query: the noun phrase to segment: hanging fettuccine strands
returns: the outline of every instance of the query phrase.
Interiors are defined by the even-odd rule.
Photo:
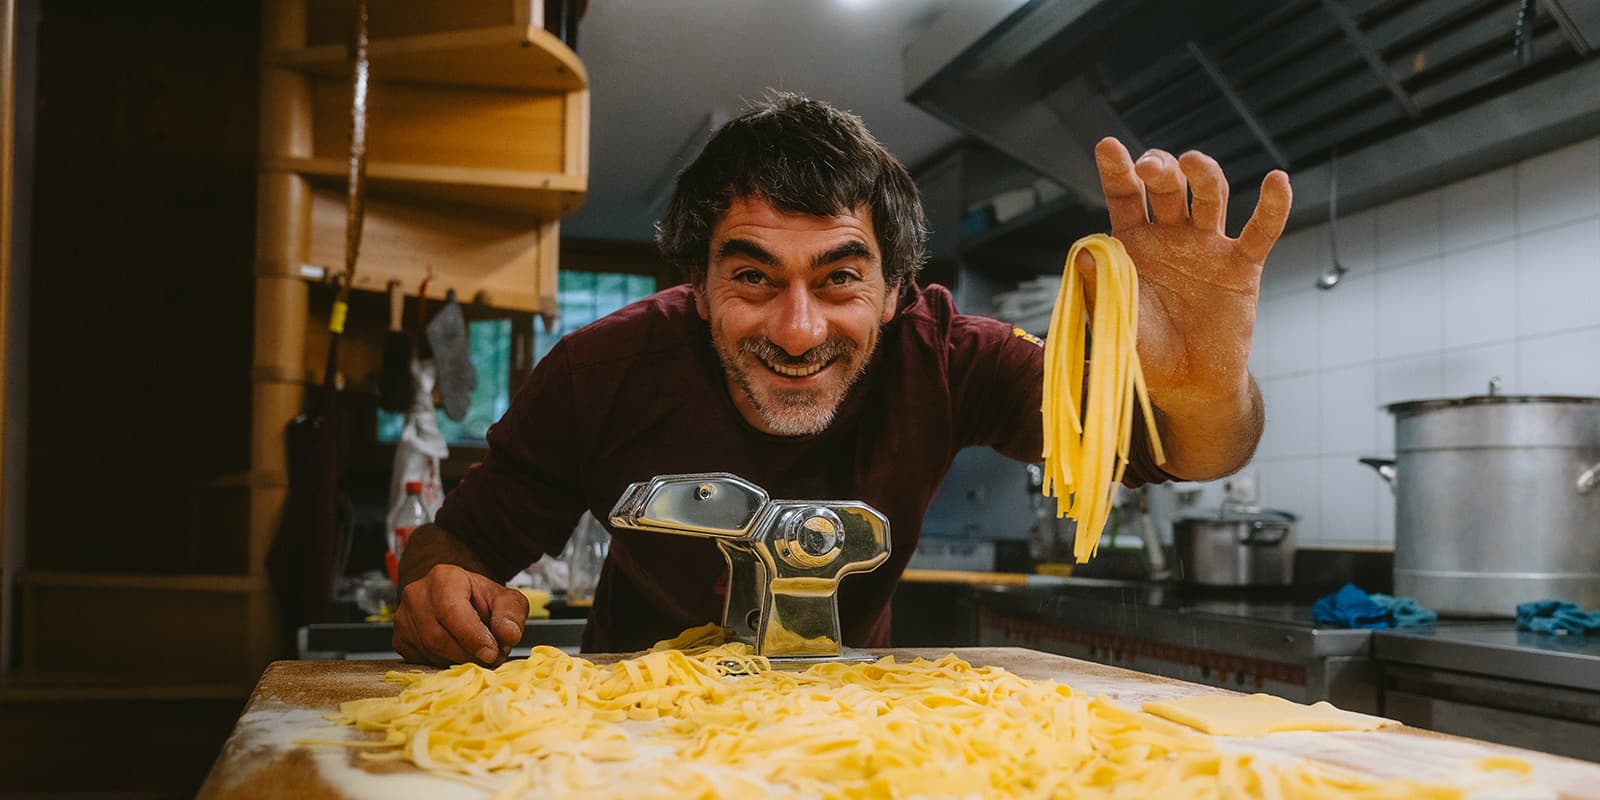
[[[1097,234],[1079,239],[1070,249],[1045,345],[1043,399],[1044,495],[1057,497],[1057,516],[1071,517],[1077,524],[1073,556],[1081,564],[1094,554],[1128,462],[1135,397],[1140,404],[1157,464],[1165,461],[1136,348],[1138,321],[1138,286],[1135,268],[1120,241],[1108,235]],[[1095,257],[1096,271],[1092,320],[1089,316],[1087,289],[1073,264],[1082,250]],[[1085,346],[1090,368],[1085,382]]]

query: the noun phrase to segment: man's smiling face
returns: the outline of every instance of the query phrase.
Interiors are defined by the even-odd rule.
[[[759,430],[785,437],[819,433],[830,424],[847,391],[865,367],[877,343],[880,326],[893,318],[893,287],[887,285],[870,213],[864,208],[828,217],[783,212],[758,197],[736,198],[713,229],[704,285],[696,289],[697,310],[710,324],[713,343],[723,365],[732,399],[744,418]]]

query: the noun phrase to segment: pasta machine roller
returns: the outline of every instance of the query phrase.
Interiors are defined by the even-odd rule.
[[[723,624],[728,639],[747,642],[777,667],[798,667],[827,661],[871,661],[870,654],[842,646],[837,601],[838,583],[843,576],[876,568],[890,555],[889,520],[877,510],[857,501],[772,500],[763,488],[730,473],[664,475],[630,485],[608,516],[616,529],[685,535],[713,539],[730,565]]]

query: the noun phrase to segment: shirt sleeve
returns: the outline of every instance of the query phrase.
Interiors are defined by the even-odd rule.
[[[437,524],[472,550],[488,567],[492,578],[504,581],[539,558],[541,554],[559,555],[584,509],[580,487],[573,384],[566,349],[559,342],[535,369],[506,412],[487,432],[488,453],[485,460],[475,465],[445,499],[436,517]]]
[[[958,441],[963,446],[986,445],[1013,459],[1026,462],[1042,462],[1043,438],[1042,393],[1044,353],[1042,340],[1003,322],[959,314],[951,323],[950,378]],[[1142,410],[1135,404],[1128,465],[1122,484],[1131,488],[1175,479],[1154,463]]]

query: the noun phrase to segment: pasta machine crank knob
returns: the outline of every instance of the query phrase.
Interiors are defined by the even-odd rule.
[[[837,514],[825,507],[819,506],[789,511],[784,515],[777,550],[779,557],[793,567],[808,569],[825,566],[835,560],[842,551],[845,526]]]

